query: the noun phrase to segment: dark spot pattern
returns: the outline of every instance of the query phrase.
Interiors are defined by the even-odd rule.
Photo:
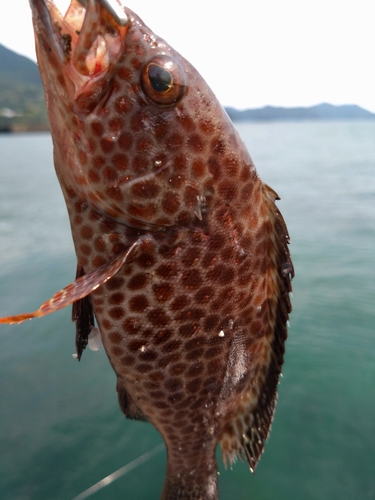
[[[209,497],[196,486],[207,483],[207,477],[216,477],[215,446],[222,439],[224,453],[230,461],[238,451],[255,467],[272,419],[277,385],[283,359],[289,303],[290,278],[280,271],[286,263],[292,269],[286,245],[288,238],[284,222],[274,205],[275,194],[261,183],[250,157],[230,121],[201,77],[172,48],[168,53],[180,63],[188,78],[186,93],[178,103],[163,107],[150,102],[140,86],[142,67],[157,53],[159,40],[140,21],[130,23],[123,51],[110,77],[110,91],[96,94],[102,100],[94,107],[95,93],[88,98],[90,114],[72,117],[72,109],[59,102],[62,123],[69,123],[66,134],[72,137],[70,150],[75,152],[61,171],[72,170],[63,180],[78,261],[87,274],[110,262],[137,241],[144,242],[116,273],[91,293],[93,307],[105,347],[122,389],[140,410],[161,432],[167,444],[170,468],[190,480],[187,500]],[[67,158],[65,143],[55,157]],[[249,435],[251,428],[259,429],[260,436]]]

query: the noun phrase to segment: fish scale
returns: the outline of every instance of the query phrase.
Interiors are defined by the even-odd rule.
[[[66,201],[78,263],[76,280],[32,313],[4,318],[0,322],[19,322],[73,304],[78,359],[96,319],[109,360],[117,376],[117,389],[120,406],[126,417],[150,421],[160,432],[166,442],[168,461],[162,499],[217,500],[216,444],[220,441],[225,462],[232,463],[237,456],[245,458],[254,471],[267,437],[273,416],[286,339],[293,268],[287,246],[289,238],[285,224],[275,204],[278,195],[260,180],[247,150],[222,107],[197,71],[165,42],[152,33],[136,15],[127,8],[128,25],[119,27],[100,5],[88,0],[86,10],[74,0],[64,19],[50,1],[31,0],[38,58],[46,95],[54,149],[55,168]]]

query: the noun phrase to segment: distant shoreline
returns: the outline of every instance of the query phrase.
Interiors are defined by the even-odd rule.
[[[262,108],[254,109],[238,110],[231,107],[226,107],[227,112],[233,122],[244,121],[300,121],[356,120],[375,120],[375,114],[368,111],[356,105],[339,105],[337,106],[325,103],[309,107],[300,107],[286,108],[282,107],[266,106]]]
[[[356,105],[344,105],[336,106],[324,103],[310,107],[300,107],[288,108],[268,106],[261,108],[240,110],[230,107],[225,108],[229,116],[233,122],[267,122],[324,121],[340,121],[347,120],[354,121],[365,120],[363,121],[375,120],[375,114],[368,111]],[[10,118],[8,124],[0,126],[0,134],[33,132],[49,132],[49,126],[30,126],[22,123],[22,119],[19,116],[15,125]]]
[[[49,127],[34,127],[22,126],[22,125],[14,127],[15,126],[9,125],[11,126],[0,126],[0,135],[5,134],[3,135],[10,134],[14,134],[31,133],[50,132],[50,131]]]
[[[0,44],[0,134],[35,132],[49,132],[48,120],[44,98],[44,92],[37,64],[29,59],[16,53]],[[336,106],[325,103],[310,107],[295,107],[291,108],[268,106],[256,109],[239,110],[232,107],[224,107],[233,122],[257,122],[290,121],[343,120],[375,120],[375,114],[353,104]]]

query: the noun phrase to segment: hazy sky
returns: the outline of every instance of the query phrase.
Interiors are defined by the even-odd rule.
[[[242,108],[267,105],[294,106],[307,106],[323,102],[337,104],[354,103],[375,112],[375,9],[373,0],[360,0],[344,2],[340,0],[231,0],[227,3],[210,0],[192,0],[180,2],[147,0],[123,0],[123,4],[137,12],[150,28],[185,56],[202,74],[216,93],[222,104]],[[17,52],[35,59],[34,45],[28,0],[0,0],[0,43]],[[55,0],[60,9],[69,4],[69,0]]]

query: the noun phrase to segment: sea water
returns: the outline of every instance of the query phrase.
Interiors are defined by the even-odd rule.
[[[278,205],[287,222],[291,237],[291,249],[296,275],[293,285],[293,304],[286,355],[275,418],[269,440],[254,477],[241,461],[227,471],[220,465],[220,500],[375,500],[375,122],[346,122],[244,123],[237,125],[262,179],[274,188],[282,198]],[[69,308],[49,316],[20,324],[0,326],[0,498],[4,500],[70,500],[103,478],[155,447],[162,439],[150,424],[126,420],[118,407],[115,389],[115,375],[103,351],[85,351],[81,362],[74,361],[74,329]],[[53,168],[51,139],[48,134],[0,135],[0,316],[35,310],[47,298],[74,279],[76,263],[65,206]],[[166,453],[162,453],[139,466],[91,497],[98,500],[154,500],[159,498],[165,472]]]

